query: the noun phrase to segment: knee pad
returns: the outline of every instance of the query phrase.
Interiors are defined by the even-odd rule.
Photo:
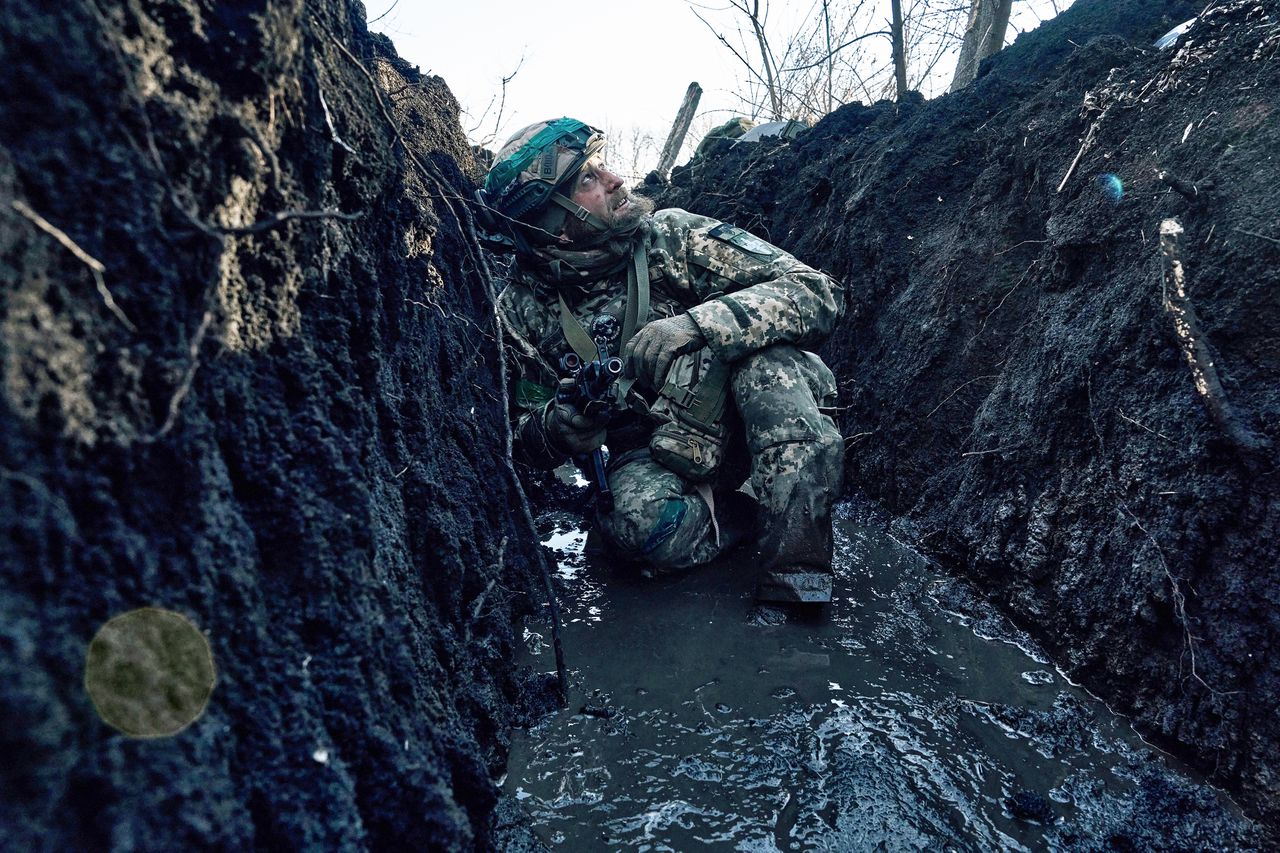
[[[598,524],[602,534],[614,550],[624,557],[661,570],[679,569],[694,565],[708,558],[705,552],[710,513],[701,498],[695,494],[668,497],[637,506],[617,505],[612,513],[599,517]]]

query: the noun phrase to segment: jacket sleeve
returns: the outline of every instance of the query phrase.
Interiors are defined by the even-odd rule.
[[[687,310],[718,358],[729,364],[769,345],[786,343],[813,350],[827,338],[844,309],[844,289],[839,282],[753,235],[725,223],[680,211],[672,211],[660,225],[668,235],[678,236],[679,247],[673,245],[672,262],[684,265],[683,277],[696,304]]]
[[[508,285],[498,297],[497,312],[503,335],[503,347],[508,385],[508,402],[513,442],[512,453],[515,460],[535,468],[549,470],[567,461],[568,456],[553,446],[545,430],[546,407],[553,404],[557,379],[554,370],[534,345],[529,313],[537,310],[536,300],[520,285]]]

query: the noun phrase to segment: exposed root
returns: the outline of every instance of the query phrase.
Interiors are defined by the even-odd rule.
[[[1103,466],[1116,505],[1144,535],[1155,550],[1170,588],[1175,614],[1183,633],[1184,649],[1183,659],[1190,658],[1190,677],[1215,697],[1231,695],[1240,691],[1223,691],[1213,687],[1197,672],[1196,637],[1192,632],[1186,609],[1186,600],[1178,577],[1174,575],[1158,541],[1142,524],[1138,516],[1133,512],[1119,495],[1120,491],[1108,464]],[[1095,415],[1091,387],[1091,377],[1086,374],[1086,390],[1090,422],[1101,453],[1105,457],[1106,446]]]
[[[97,289],[106,306],[129,331],[136,332],[136,327],[128,318],[116,302],[106,286],[104,278],[105,266],[78,246],[68,235],[47,221],[23,201],[15,199],[12,203],[13,209],[33,223],[41,230],[50,235],[74,255],[91,270],[95,280]]]
[[[1265,445],[1236,415],[1227,398],[1219,377],[1212,352],[1199,324],[1193,304],[1187,292],[1185,269],[1182,258],[1181,236],[1184,231],[1176,218],[1167,218],[1160,225],[1160,249],[1163,272],[1163,306],[1172,319],[1177,338],[1192,374],[1194,384],[1219,429],[1238,448],[1249,453],[1261,450]]]
[[[63,497],[50,490],[45,484],[38,479],[22,472],[14,471],[0,466],[0,479],[10,480],[21,483],[49,503],[58,507],[66,517],[74,523],[74,515]]]
[[[497,293],[492,275],[482,253],[472,217],[464,204],[465,216],[452,204],[453,197],[446,190],[446,181],[423,163],[405,144],[397,123],[387,109],[378,83],[361,61],[330,32],[328,37],[346,58],[360,70],[370,84],[383,116],[394,136],[392,146],[400,145],[411,163],[415,166],[423,177],[436,186],[437,193],[463,231],[465,238],[464,245],[485,290],[490,303],[495,307],[493,318],[495,325],[500,322],[496,306]],[[551,579],[550,567],[541,548],[535,548],[534,557],[543,578],[551,624],[560,696],[562,707],[568,701],[568,681],[561,634],[559,605]],[[513,436],[508,422],[505,431],[505,466],[513,489],[519,497],[521,515],[529,530],[536,529],[523,488],[511,462]],[[503,398],[501,403],[502,411],[508,411],[506,360],[499,357],[499,384]]]
[[[1019,449],[1025,446],[1025,442],[1020,444],[1001,446],[985,450],[964,452],[960,455],[963,457],[978,456]]]
[[[188,364],[183,376],[170,400],[165,421],[156,433],[138,439],[144,443],[152,443],[166,436],[176,423],[181,405],[191,388],[200,363],[199,352],[209,329],[214,319],[214,310],[208,306],[203,315],[201,321],[192,338],[188,350]]]
[[[962,384],[955,389],[941,401],[925,416],[923,420],[927,420],[943,406],[947,402],[967,386],[984,379],[998,378],[1000,374],[991,374],[976,377]]]
[[[1275,244],[1280,245],[1280,239],[1273,238],[1256,232],[1240,228],[1234,230],[1240,233],[1267,241]]]
[[[319,99],[330,134],[331,140],[354,156],[358,153],[341,138],[336,129],[322,88],[318,87],[318,91]]]
[[[1162,439],[1173,444],[1174,440],[1155,430],[1127,415],[1121,410],[1117,408],[1117,414],[1123,420],[1137,426],[1145,431]]]

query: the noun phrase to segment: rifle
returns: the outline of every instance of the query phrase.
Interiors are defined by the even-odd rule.
[[[618,321],[610,315],[601,314],[592,323],[591,336],[596,348],[596,359],[586,362],[576,353],[570,352],[560,358],[560,368],[565,375],[560,379],[555,401],[573,406],[580,414],[595,418],[608,415],[613,409],[617,398],[616,380],[622,375],[623,365],[621,358],[609,355],[609,345],[618,335]],[[614,500],[605,475],[605,460],[603,450],[599,447],[591,453],[589,467],[597,492],[598,509],[606,513],[613,511]],[[574,459],[580,468],[589,469],[584,460]]]

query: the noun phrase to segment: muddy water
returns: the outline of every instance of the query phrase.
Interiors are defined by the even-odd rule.
[[[557,552],[565,622],[563,638],[574,687],[568,709],[515,736],[504,788],[524,806],[544,843],[567,850],[812,849],[847,850],[987,850],[1182,847],[1193,849],[1251,847],[1250,829],[1228,802],[1144,744],[1122,720],[1065,680],[1035,646],[955,582],[942,578],[883,531],[856,523],[844,507],[837,524],[837,597],[825,618],[768,625],[750,617],[751,567],[729,559],[674,579],[644,580],[621,567],[583,557],[584,536],[571,516],[545,518],[548,546]],[[554,668],[549,643],[531,629],[526,634],[529,662],[541,669]]]

